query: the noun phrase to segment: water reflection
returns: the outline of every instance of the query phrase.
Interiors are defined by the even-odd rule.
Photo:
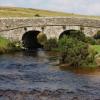
[[[77,74],[93,74],[100,73],[100,69],[98,68],[99,69],[91,68],[86,68],[82,67],[84,68],[74,67],[70,67],[65,64],[66,65],[60,66],[59,64],[59,69],[63,71],[70,71]]]
[[[38,55],[38,51],[37,50],[33,50],[29,51],[30,50],[25,50],[25,51],[21,53],[25,56],[30,56],[37,57]]]

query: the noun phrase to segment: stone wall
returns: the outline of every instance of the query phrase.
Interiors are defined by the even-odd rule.
[[[39,30],[39,31],[44,33],[46,34],[48,38],[53,37],[54,37],[58,38],[61,33],[66,30],[74,29],[76,30],[80,30],[80,26],[84,27],[84,33],[88,36],[92,36],[97,33],[98,30],[100,30],[100,20],[94,19],[77,18],[69,17],[36,17],[32,18],[0,18],[0,35],[13,40],[21,40],[23,35],[26,31],[35,30]]]

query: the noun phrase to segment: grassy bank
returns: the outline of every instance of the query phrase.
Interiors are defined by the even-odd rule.
[[[9,40],[5,38],[1,37],[0,38],[0,54],[11,52],[20,50],[21,49],[20,46],[16,46],[17,43],[16,42],[12,42]]]

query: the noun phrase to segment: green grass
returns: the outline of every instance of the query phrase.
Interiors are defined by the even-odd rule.
[[[0,7],[0,17],[33,17],[38,14],[38,15],[43,17],[44,16],[49,16],[47,17],[54,16],[65,16],[80,17],[95,18],[96,18],[100,19],[100,16],[88,16],[76,14],[70,13],[59,12],[53,11],[43,10],[28,8],[23,8],[9,7]]]
[[[91,46],[96,52],[100,53],[100,45],[93,45]]]
[[[6,53],[10,52],[17,51],[20,49],[22,48],[16,46],[16,42],[12,42],[9,40],[5,38],[0,36],[0,54]]]
[[[2,37],[0,37],[0,54],[3,53],[7,52],[9,50],[6,50],[10,47],[9,46],[10,41],[9,40]]]

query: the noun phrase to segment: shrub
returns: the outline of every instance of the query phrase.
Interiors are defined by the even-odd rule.
[[[98,40],[94,40],[96,41],[96,45],[100,45],[100,39],[96,39]]]
[[[90,37],[86,37],[84,42],[89,43],[87,44],[95,45],[96,44],[96,40],[94,38]]]
[[[89,66],[89,64],[94,63],[94,55],[96,54],[92,53],[90,54],[89,52],[88,45],[85,43],[76,39],[77,38],[67,37],[69,36],[65,36],[59,40],[59,45],[60,55],[61,53],[60,58],[60,63],[64,63],[70,65],[68,66],[78,67],[82,67]]]
[[[47,40],[47,38],[45,34],[41,33],[39,33],[38,37],[37,35],[38,42],[42,45],[44,45]]]
[[[33,15],[36,17],[42,17],[38,14]]]
[[[49,51],[52,50],[59,48],[58,47],[58,43],[56,38],[51,38],[47,40],[44,44],[44,49]]]
[[[17,50],[16,43],[15,42],[11,42],[11,41],[5,38],[1,37],[0,38],[0,54],[5,53],[12,51],[13,51]]]
[[[94,35],[95,40],[96,39],[100,39],[100,32],[99,30],[96,35]]]
[[[0,37],[0,53],[2,53],[6,52],[8,47],[10,47],[7,45],[11,42],[9,40],[2,37]]]
[[[23,46],[21,42],[19,41],[9,41],[11,42],[7,45],[11,48],[9,49],[15,50],[19,50],[23,48]]]
[[[68,37],[70,37],[78,39],[80,41],[85,41],[85,35],[82,31],[76,30],[68,30],[64,32],[60,35],[60,39],[61,38],[65,35]]]

